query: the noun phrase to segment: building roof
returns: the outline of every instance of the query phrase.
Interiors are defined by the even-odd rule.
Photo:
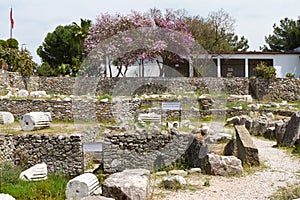
[[[238,52],[226,52],[218,53],[210,52],[207,54],[213,55],[217,55],[215,56],[220,55],[290,55],[294,54],[298,55],[299,54],[300,56],[300,47],[296,49],[299,49],[299,51],[294,51],[294,50],[291,52],[268,52],[254,51]]]

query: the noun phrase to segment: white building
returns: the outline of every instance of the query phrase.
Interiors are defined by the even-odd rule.
[[[205,77],[209,76],[218,77],[227,77],[230,73],[234,77],[248,77],[255,76],[254,68],[260,63],[263,62],[269,66],[274,66],[276,70],[276,76],[280,78],[286,77],[286,73],[294,73],[297,79],[300,75],[300,52],[287,53],[271,52],[236,52],[232,53],[210,54],[194,56],[190,59],[183,60],[185,62],[173,63],[169,63],[163,70],[163,77],[194,77],[200,74]],[[144,71],[144,77],[157,77],[161,75],[158,65],[154,62],[149,62],[145,64]],[[128,68],[127,77],[140,77],[141,68],[137,65],[133,65]],[[113,74],[117,75],[117,70],[113,68]]]
[[[228,72],[228,71],[232,71],[233,77],[250,77],[255,75],[255,71],[253,69],[261,62],[265,62],[269,66],[274,66],[276,70],[276,76],[281,78],[286,76],[286,73],[294,73],[295,77],[299,77],[300,73],[300,53],[288,53],[266,52],[238,52],[234,53],[209,54],[209,56],[214,62],[217,68],[216,72],[218,77],[226,77]]]

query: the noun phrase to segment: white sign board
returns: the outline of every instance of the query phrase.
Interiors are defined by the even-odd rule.
[[[181,110],[181,103],[179,102],[162,102],[162,110]]]

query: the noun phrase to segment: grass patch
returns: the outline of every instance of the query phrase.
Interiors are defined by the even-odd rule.
[[[4,96],[7,95],[9,91],[6,89],[0,89],[0,96]]]
[[[243,110],[249,109],[248,108],[249,103],[245,102],[228,102],[227,100],[226,106],[227,108],[232,109],[234,108],[232,107],[242,107]]]
[[[300,185],[298,182],[297,184],[286,186],[288,187],[279,187],[277,191],[272,195],[269,198],[272,200],[290,200],[300,198]]]
[[[295,105],[296,108],[299,109],[300,109],[300,100],[298,100]]]
[[[294,156],[298,158],[300,157],[300,145],[297,145],[293,147],[288,147],[275,145],[272,147],[277,148],[286,152],[292,156]]]
[[[208,187],[210,186],[210,179],[212,178],[208,177],[205,179],[205,181],[203,185],[203,186]]]
[[[265,161],[260,161],[260,165],[258,166],[253,166],[245,165],[244,168],[244,172],[248,175],[256,173],[254,172],[263,171],[265,169],[269,168],[268,167],[265,163]]]
[[[23,169],[23,168],[16,166],[12,166],[7,163],[0,165],[1,170],[0,183],[0,193],[4,193],[9,194],[15,198],[23,200],[36,200],[40,199],[51,200],[63,200],[66,198],[65,194],[65,190],[69,177],[61,175],[48,175],[48,179],[44,181],[34,182],[29,182],[20,180],[18,176]]]
[[[98,101],[105,99],[108,99],[108,102],[111,102],[112,100],[112,96],[108,94],[103,94],[100,96],[98,96],[97,100],[98,98]]]
[[[50,127],[43,129],[36,130],[28,132],[25,132],[22,130],[19,122],[15,121],[14,123],[10,124],[0,124],[0,133],[5,134],[21,134],[25,133],[36,134],[71,134],[77,131],[82,131],[89,130],[96,126],[97,125],[99,125],[99,123],[89,122],[79,123],[81,122],[76,123],[67,121],[53,121],[50,126]]]

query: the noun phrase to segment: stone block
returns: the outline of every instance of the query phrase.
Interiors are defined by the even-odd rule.
[[[114,200],[116,199],[110,198],[109,198],[101,196],[88,196],[90,197],[86,197],[79,199],[82,200]]]
[[[9,124],[14,123],[14,117],[12,113],[8,112],[0,112],[0,124]]]
[[[226,176],[231,175],[241,175],[243,172],[242,161],[234,156],[222,156],[213,154],[209,154],[204,158],[202,159],[201,163],[201,167],[203,171],[207,174],[214,175]]]
[[[130,170],[125,170],[122,172],[116,173],[111,175],[103,182],[102,186],[103,196],[107,197],[111,197],[120,200],[118,199],[129,200],[147,200],[149,196],[149,179],[150,171],[142,169],[134,169]]]
[[[231,140],[230,140],[224,148],[224,155],[227,156],[237,156],[237,146],[236,141],[237,140],[233,139]]]
[[[29,96],[29,92],[26,90],[22,89],[18,91],[16,95],[18,97],[28,97]]]
[[[47,165],[44,163],[40,163],[42,164],[37,164],[22,172],[21,173],[19,177],[21,179],[27,181],[35,181],[46,180],[47,178],[48,171],[47,170]]]
[[[188,170],[188,174],[200,174],[201,172],[201,168],[192,168]]]
[[[294,113],[291,118],[286,127],[284,135],[282,141],[282,145],[285,146],[292,147],[295,143],[298,138],[299,140],[300,128],[300,111],[295,113]]]
[[[226,121],[226,124],[240,125],[240,117],[239,116],[235,116],[230,118],[229,117]]]
[[[32,91],[31,93],[30,91],[30,96],[36,98],[47,97],[47,95],[46,91]]]
[[[278,121],[275,124],[275,136],[277,144],[277,145],[281,145],[282,143],[282,142],[284,135],[285,131],[288,121],[282,120]]]
[[[181,176],[177,175],[176,176],[166,177],[163,178],[162,183],[163,187],[167,189],[178,189],[187,184],[186,180]]]
[[[250,134],[246,128],[244,127],[246,126],[235,126],[236,134],[237,149],[238,153],[238,158],[242,161],[243,165],[258,166],[259,166],[260,163],[259,162],[258,150],[256,146],[254,144]]]
[[[98,179],[94,174],[90,173],[86,173],[81,175],[80,175],[70,180],[67,184],[66,191],[66,195],[67,199],[76,199],[90,196],[95,191],[99,188],[99,183]]]
[[[170,172],[169,170],[169,175],[173,176],[174,175],[187,176],[188,174],[186,171],[182,170],[171,170]]]

